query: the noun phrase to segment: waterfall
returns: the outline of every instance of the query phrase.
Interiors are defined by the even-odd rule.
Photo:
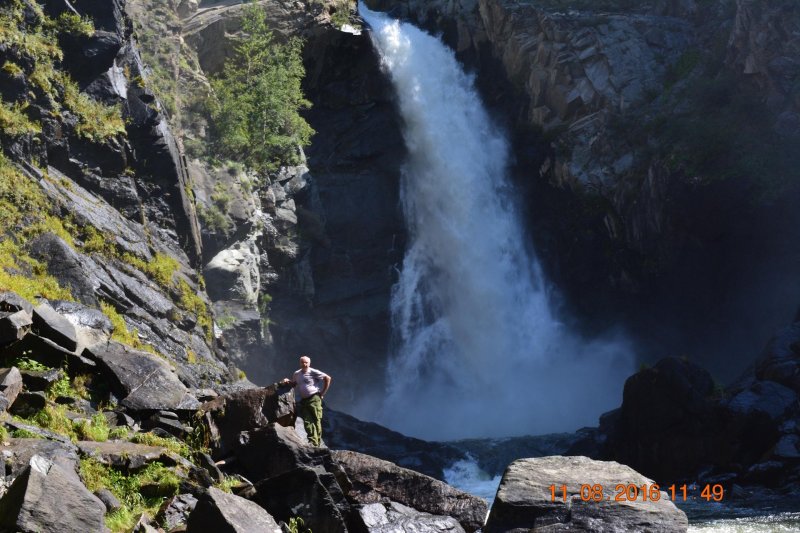
[[[554,311],[547,284],[521,223],[514,191],[508,181],[509,146],[505,138],[487,114],[469,76],[465,74],[451,50],[439,40],[406,23],[402,23],[361,7],[362,16],[372,29],[371,36],[397,94],[409,156],[401,175],[401,200],[410,240],[391,300],[393,340],[382,407],[371,418],[406,434],[432,439],[533,434],[575,429],[582,425],[596,425],[599,414],[620,404],[623,381],[631,372],[630,348],[621,340],[583,340],[566,329]]]

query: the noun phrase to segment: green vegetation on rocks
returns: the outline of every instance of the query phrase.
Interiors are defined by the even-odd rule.
[[[215,137],[215,145],[220,155],[239,161],[258,171],[274,170],[282,164],[290,164],[299,162],[298,146],[309,144],[313,130],[298,112],[311,105],[302,92],[301,83],[305,73],[301,57],[302,43],[300,39],[292,37],[285,43],[278,43],[267,27],[264,11],[253,3],[244,10],[243,27],[246,36],[236,48],[233,56],[227,62],[221,76],[212,81],[214,94],[209,103]]]
[[[102,142],[111,137],[126,134],[120,106],[109,106],[93,99],[81,91],[68,74],[59,68],[64,56],[58,44],[58,35],[62,33],[84,35],[90,35],[95,32],[92,22],[73,14],[62,15],[57,21],[47,17],[36,2],[25,3],[15,0],[0,9],[0,45],[7,47],[7,53],[12,59],[6,61],[3,68],[12,75],[27,77],[36,91],[29,91],[21,100],[13,102],[0,102],[0,129],[7,135],[39,134],[42,128],[26,114],[32,102],[40,103],[56,117],[65,109],[78,117],[75,127],[75,134],[96,142]],[[25,17],[26,6],[34,12],[34,17]]]
[[[159,462],[151,463],[138,473],[132,473],[107,466],[92,458],[82,458],[80,464],[80,475],[87,488],[92,492],[104,488],[112,492],[123,506],[120,510],[109,513],[106,517],[106,526],[114,532],[129,531],[135,524],[143,511],[154,517],[166,497],[177,494],[180,478],[171,470]],[[142,486],[156,487],[157,496],[143,496]]]

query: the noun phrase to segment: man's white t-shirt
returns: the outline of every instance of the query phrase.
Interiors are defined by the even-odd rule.
[[[303,399],[307,398],[321,391],[321,387],[319,385],[328,375],[314,368],[309,368],[307,372],[304,373],[301,369],[294,372],[292,380],[296,383],[297,389]]]

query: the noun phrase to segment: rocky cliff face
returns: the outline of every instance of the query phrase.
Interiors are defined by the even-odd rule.
[[[3,62],[17,67],[4,70],[2,88],[4,123],[2,139],[4,169],[2,203],[5,215],[3,226],[3,289],[17,290],[28,299],[43,297],[73,322],[98,329],[100,338],[87,339],[87,343],[109,338],[158,353],[172,362],[185,385],[195,387],[235,380],[235,369],[224,366],[227,358],[212,341],[212,319],[202,281],[196,269],[201,257],[199,231],[184,163],[157,100],[147,86],[147,76],[121,2],[86,2],[79,16],[68,3],[48,2],[43,11],[33,3],[17,2],[5,8]],[[51,29],[54,20],[61,21],[57,33]],[[9,116],[23,126],[9,127]],[[33,287],[25,280],[34,277]]]
[[[404,151],[389,90],[367,36],[341,31],[330,22],[336,2],[261,2],[271,26],[278,36],[299,35],[305,39],[306,95],[314,103],[306,118],[317,133],[307,151],[305,164],[262,176],[251,175],[234,162],[210,163],[196,149],[209,141],[203,109],[197,107],[195,99],[208,89],[207,77],[217,73],[240,32],[242,3],[184,3],[169,7],[170,25],[148,15],[166,8],[145,0],[133,0],[129,9],[139,22],[148,55],[166,64],[162,71],[175,71],[178,81],[161,83],[177,104],[169,121],[178,128],[189,158],[187,170],[198,206],[202,237],[204,272],[218,323],[217,335],[232,359],[255,382],[270,382],[292,370],[300,353],[310,354],[316,364],[336,376],[339,401],[350,402],[383,377],[383,361],[388,342],[388,304],[394,265],[402,259],[404,232],[398,211],[398,182]],[[174,49],[180,43],[181,61],[171,60],[158,50]]]

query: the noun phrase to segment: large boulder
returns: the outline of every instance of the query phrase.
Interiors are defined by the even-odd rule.
[[[265,533],[280,533],[282,530],[273,517],[265,510],[255,503],[244,498],[231,494],[226,493],[218,489],[211,487],[198,500],[188,519],[187,525],[190,532],[195,533],[248,533],[252,532]]]
[[[220,396],[203,404],[200,408],[204,414],[204,420],[210,431],[214,456],[225,457],[238,447],[240,433],[264,427],[273,422],[286,426],[294,425],[295,410],[294,391],[289,387],[272,385],[264,388],[253,388],[236,391]]]
[[[326,472],[322,473],[315,469],[302,466],[288,472],[261,481],[255,485],[256,493],[254,500],[278,520],[287,522],[293,517],[301,517],[305,525],[315,533],[344,533],[348,531],[347,520],[351,513],[351,509],[334,475]]]
[[[488,509],[485,500],[454,488],[440,481],[420,473],[400,467],[387,461],[352,451],[332,451],[333,458],[341,465],[353,485],[347,496],[357,502],[364,504],[377,503],[387,499],[433,515],[446,515],[455,518],[467,532],[482,528]]]
[[[718,436],[728,434],[723,415],[714,398],[714,383],[707,371],[685,359],[668,358],[660,361],[651,368],[644,369],[627,379],[624,387],[622,406],[615,416],[607,444],[607,458],[626,464],[658,479],[673,479],[691,475],[699,468],[719,457],[729,460],[733,453],[734,442],[721,442],[725,438]]]
[[[85,487],[74,470],[70,470],[39,455],[35,455],[30,460],[28,468],[16,478],[6,494],[0,500],[0,526],[14,531],[50,533],[61,533],[69,531],[90,531],[103,532],[108,531],[104,524],[105,505]]]
[[[338,465],[331,457],[331,453],[328,449],[309,446],[293,429],[274,424],[268,426],[240,434],[236,457],[243,471],[250,479],[259,480],[276,476],[304,466],[311,467],[318,467],[322,470],[336,473],[340,472]]]
[[[584,531],[597,533],[626,531],[679,532],[687,531],[688,521],[685,514],[674,505],[665,491],[649,490],[655,483],[629,467],[613,462],[596,461],[585,457],[554,456],[513,461],[504,474],[485,528],[486,533],[496,533],[514,530],[547,531]],[[629,486],[633,485],[642,491],[643,486],[647,487],[648,495],[646,501],[640,492],[636,501],[616,501],[615,496],[619,491],[617,485]],[[596,490],[598,486],[602,488],[602,495]],[[561,491],[566,485],[566,497]],[[590,492],[586,487],[594,487]]]
[[[3,448],[2,454],[5,464],[5,472],[11,481],[22,474],[28,467],[32,458],[38,455],[68,470],[74,471],[78,460],[77,448],[70,442],[59,442],[42,438],[11,438]]]
[[[117,391],[121,393],[121,405],[133,410],[196,410],[200,404],[189,392],[176,375],[174,370],[165,359],[146,352],[136,350],[118,342],[110,342],[92,346],[86,350],[89,356],[95,359],[108,375],[114,378]]]
[[[228,300],[239,301],[253,306],[257,305],[260,288],[260,273],[259,268],[260,254],[254,238],[236,243],[216,254],[204,268],[204,274],[206,281],[209,295],[212,300]]]

